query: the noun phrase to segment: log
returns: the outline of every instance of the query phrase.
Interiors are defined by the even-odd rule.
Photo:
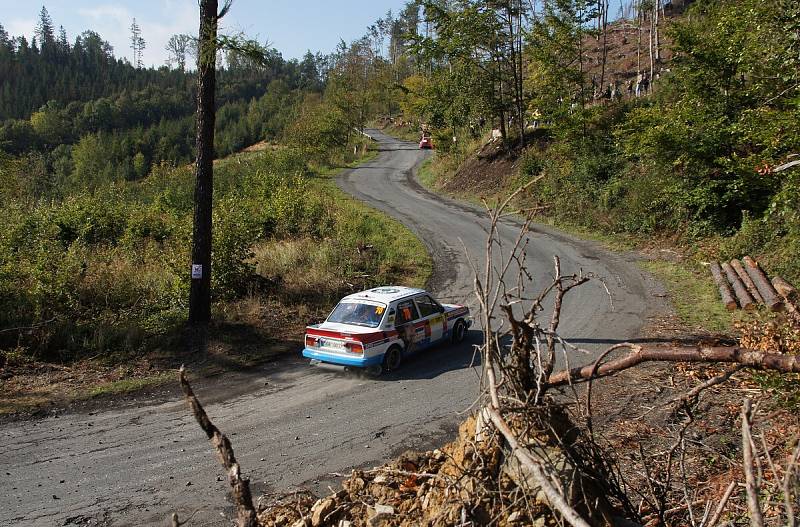
[[[772,278],[772,283],[777,292],[787,300],[796,303],[800,301],[800,294],[794,286],[781,277],[776,275]]]
[[[734,259],[729,263],[744,284],[756,303],[760,304],[764,304],[764,300],[753,281],[745,270],[740,260]]]
[[[786,306],[792,311],[796,312],[800,310],[800,294],[794,286],[781,277],[776,275],[772,279],[772,284],[777,291],[786,301]]]
[[[755,284],[764,301],[765,305],[772,311],[781,311],[784,307],[781,298],[776,291],[757,262],[749,256],[745,256],[742,260],[745,265],[745,269],[747,273],[751,278]]]
[[[742,308],[749,311],[755,308],[754,300],[747,290],[744,284],[729,263],[722,263],[722,268],[729,281],[732,286],[739,304]]]
[[[720,295],[725,306],[728,311],[733,311],[737,308],[737,304],[734,298],[733,293],[727,280],[723,275],[722,270],[718,262],[712,261],[710,265],[711,272],[715,282],[719,290]]]

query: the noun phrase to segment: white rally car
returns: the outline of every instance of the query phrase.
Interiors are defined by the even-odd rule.
[[[326,363],[342,366],[364,368],[373,375],[396,369],[406,355],[444,341],[461,342],[472,322],[468,308],[464,306],[439,303],[425,290],[398,286],[387,286],[370,289],[344,297],[323,323],[307,326],[303,356],[310,359],[312,364]]]

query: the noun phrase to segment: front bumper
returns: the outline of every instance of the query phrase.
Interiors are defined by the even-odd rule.
[[[383,358],[382,354],[370,357],[356,356],[350,357],[309,348],[304,348],[302,353],[303,357],[320,361],[325,363],[364,368],[375,365],[381,365]]]

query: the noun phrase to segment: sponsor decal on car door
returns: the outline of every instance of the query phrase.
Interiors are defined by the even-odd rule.
[[[445,318],[442,314],[438,314],[431,317],[429,321],[430,329],[430,338],[431,342],[435,342],[439,340],[443,337],[444,331]]]
[[[441,340],[444,334],[446,320],[443,314],[441,306],[437,303],[428,295],[419,295],[415,300],[421,316],[425,322],[426,326],[425,331],[428,338],[428,343],[432,344],[439,340]]]

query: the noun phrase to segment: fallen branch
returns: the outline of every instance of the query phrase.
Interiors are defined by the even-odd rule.
[[[778,371],[785,373],[800,373],[800,356],[766,352],[734,346],[728,347],[712,346],[674,347],[631,345],[632,351],[620,358],[603,364],[595,369],[593,364],[560,371],[550,376],[547,385],[554,387],[612,375],[642,363],[655,361],[670,362],[733,363],[737,363],[753,369]]]
[[[256,513],[249,486],[249,481],[241,477],[240,468],[237,462],[230,442],[209,419],[201,404],[194,394],[190,385],[186,379],[184,367],[179,369],[179,380],[187,402],[190,407],[195,418],[215,448],[217,456],[227,473],[233,499],[237,512],[237,526],[242,527],[256,527]]]
[[[732,494],[736,486],[736,481],[731,481],[721,499],[713,515],[710,519],[706,527],[714,527],[719,520],[724,510],[726,505]]]
[[[725,382],[733,375],[745,367],[743,364],[737,364],[728,370],[703,382],[682,396],[676,398],[671,402],[678,402],[688,404],[696,399],[702,391]]]
[[[763,514],[759,505],[757,484],[755,476],[753,472],[753,463],[754,459],[750,420],[751,418],[751,407],[752,403],[750,399],[745,399],[742,410],[742,433],[743,455],[743,466],[746,480],[747,502],[751,527],[763,527],[764,523],[763,518]]]
[[[0,333],[14,332],[18,332],[34,330],[49,324],[57,320],[57,317],[53,317],[49,319],[39,323],[28,326],[0,329]]]

